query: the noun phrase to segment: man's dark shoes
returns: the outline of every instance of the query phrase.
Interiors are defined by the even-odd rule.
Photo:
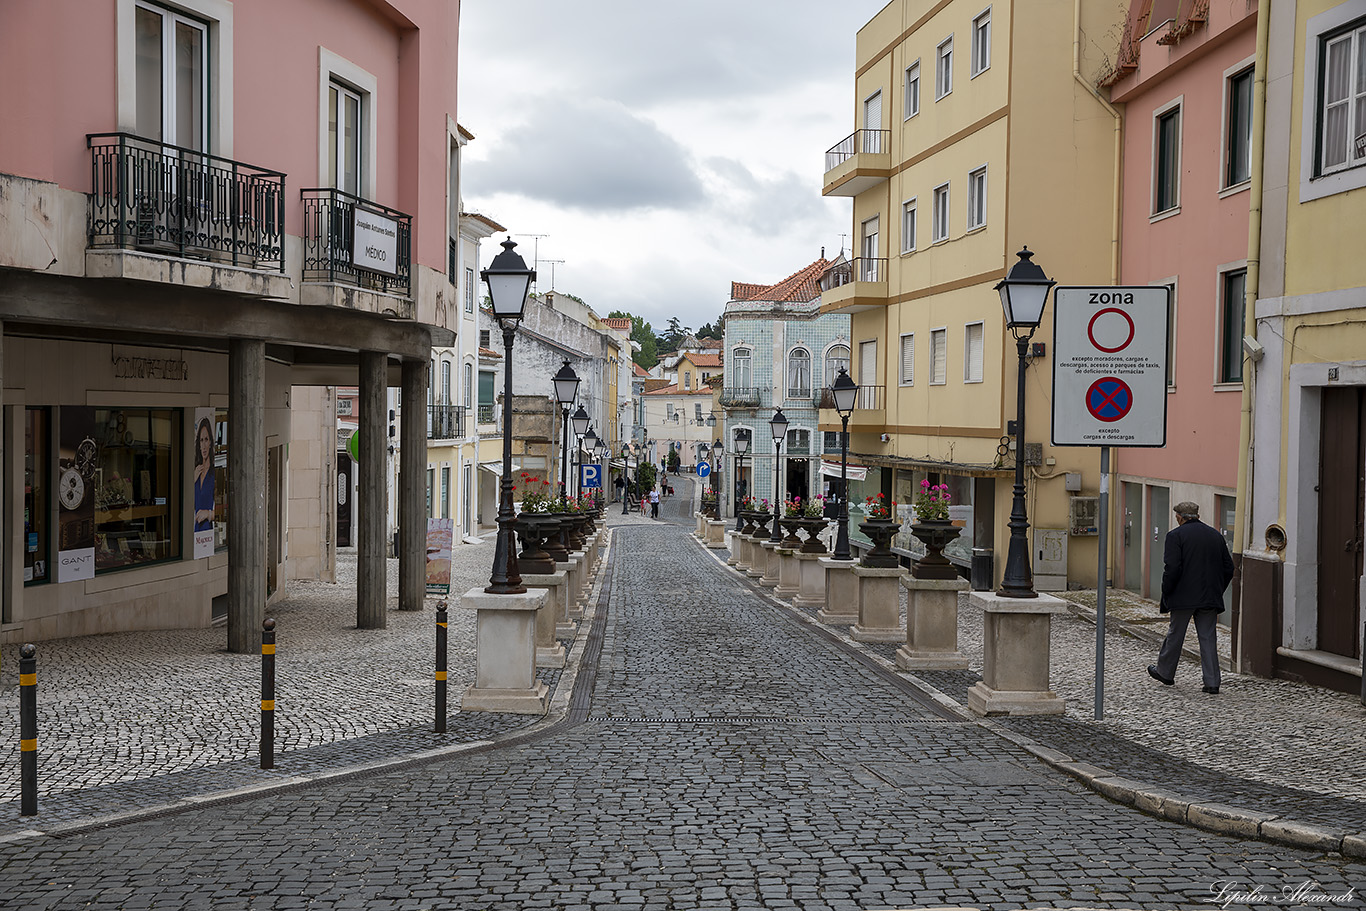
[[[1204,693],[1208,694],[1217,695],[1219,692],[1219,686],[1205,686],[1202,688]]]
[[[1157,680],[1165,685],[1170,686],[1174,685],[1174,679],[1163,678],[1158,671],[1156,665],[1149,665],[1147,668],[1149,674],[1153,679]]]

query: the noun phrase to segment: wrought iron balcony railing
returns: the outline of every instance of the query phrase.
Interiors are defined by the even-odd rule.
[[[334,188],[314,188],[302,190],[304,213],[304,249],[303,280],[345,283],[366,289],[409,296],[411,265],[411,216]]]
[[[824,292],[856,281],[863,282],[878,282],[887,280],[887,258],[858,257],[851,260],[833,265],[821,276],[820,285]]]
[[[854,410],[883,410],[885,397],[885,387],[881,385],[859,385]],[[835,409],[835,402],[831,390],[827,388],[822,390],[820,405],[820,409]]]
[[[443,439],[457,439],[465,436],[466,407],[449,404],[430,404],[428,408],[427,438],[432,440]]]
[[[718,402],[725,407],[760,407],[762,403],[761,389],[753,387],[724,387]]]
[[[813,397],[813,391],[810,386],[798,387],[789,386],[786,391],[786,400],[803,400],[810,401]]]
[[[283,215],[285,174],[127,133],[119,132],[86,135],[93,160],[87,243],[92,248],[137,249],[222,262],[245,267],[284,272]]]
[[[476,419],[479,424],[491,424],[496,422],[495,407],[493,403],[486,404],[482,403],[477,406],[477,414]]]
[[[825,170],[829,171],[843,163],[855,155],[862,153],[884,153],[890,151],[890,130],[876,129],[859,129],[838,143],[826,152],[825,161]]]

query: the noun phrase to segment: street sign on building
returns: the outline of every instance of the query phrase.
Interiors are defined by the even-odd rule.
[[[1054,446],[1091,446],[1162,447],[1166,441],[1168,329],[1171,290],[1163,286],[1072,287],[1055,289],[1052,442]]]

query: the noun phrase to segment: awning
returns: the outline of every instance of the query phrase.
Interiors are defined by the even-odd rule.
[[[821,464],[821,471],[822,475],[832,476],[837,478],[841,476],[841,463],[823,460]],[[861,481],[865,480],[868,469],[862,466],[848,465],[846,471],[846,477],[850,480]]]
[[[479,468],[490,472],[497,476],[501,476],[502,466],[502,459],[497,460],[481,462]],[[515,460],[512,464],[512,470],[515,472],[519,471],[521,467]]]

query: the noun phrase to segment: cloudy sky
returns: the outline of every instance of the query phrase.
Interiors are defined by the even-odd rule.
[[[855,33],[887,0],[694,0],[684,3],[650,0],[463,0],[458,94],[460,123],[476,136],[464,156],[464,205],[508,226],[528,262],[539,255],[539,289],[549,290],[553,259],[555,289],[579,295],[602,316],[615,309],[638,313],[662,331],[671,315],[694,329],[720,315],[733,281],[773,283],[849,243],[850,201],[820,197],[826,150],[854,130],[853,74]],[[487,241],[481,256],[490,260],[497,246]]]

